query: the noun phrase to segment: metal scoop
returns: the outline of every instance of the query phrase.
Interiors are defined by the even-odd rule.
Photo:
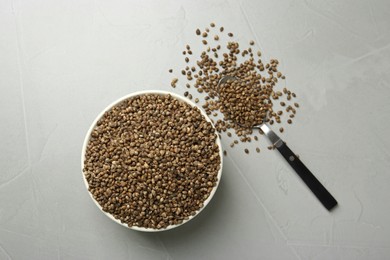
[[[252,128],[261,129],[273,145],[280,153],[310,189],[327,210],[331,210],[337,205],[337,201],[335,199],[327,190],[310,171],[301,161],[295,154],[286,144],[275,132],[270,129],[266,123],[266,118],[264,118],[262,123],[260,124],[253,125]],[[225,76],[218,82],[218,90],[224,82],[225,84],[228,80],[232,81],[239,80],[235,77],[231,76]]]

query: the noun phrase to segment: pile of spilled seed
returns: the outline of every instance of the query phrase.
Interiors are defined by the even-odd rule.
[[[187,89],[183,95],[191,100],[197,91],[196,95],[202,98],[195,98],[195,103],[199,103],[210,117],[219,133],[226,132],[227,137],[234,139],[229,143],[232,148],[240,142],[244,143],[259,140],[259,135],[263,134],[261,130],[257,133],[253,132],[252,125],[261,123],[265,119],[270,125],[279,124],[279,132],[284,133],[283,122],[291,123],[296,114],[299,104],[292,101],[297,95],[284,87],[279,87],[278,83],[286,78],[278,69],[279,62],[276,58],[265,62],[260,51],[254,49],[255,42],[250,40],[248,48],[240,48],[239,43],[233,40],[233,33],[225,33],[224,27],[216,28],[215,23],[211,23],[209,28],[204,30],[196,29],[195,33],[199,37],[204,49],[196,59],[190,45],[186,45],[183,55],[186,65],[181,71],[182,75],[172,79],[171,86],[174,88],[180,84],[179,77],[183,78]],[[229,75],[235,80],[229,80],[223,84],[219,84],[221,79]],[[225,47],[220,46],[222,41],[227,42]],[[256,147],[255,151],[259,154],[260,148]],[[248,148],[244,148],[245,153],[249,153]],[[274,149],[270,145],[267,149]],[[230,133],[233,129],[234,134]]]
[[[207,121],[198,108],[192,106],[169,95],[145,94],[124,100],[107,111],[98,121],[92,132],[86,148],[84,160],[84,176],[88,183],[90,193],[103,210],[130,227],[135,226],[147,228],[160,229],[173,225],[179,224],[188,219],[203,207],[206,200],[217,183],[221,160],[219,147],[216,142],[218,136],[211,123]]]

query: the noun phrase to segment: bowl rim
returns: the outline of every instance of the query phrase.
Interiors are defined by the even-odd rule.
[[[221,178],[222,174],[223,162],[223,151],[221,143],[220,138],[214,125],[210,118],[208,116],[201,108],[191,101],[175,93],[167,91],[159,90],[146,90],[142,91],[139,91],[128,94],[117,99],[111,103],[97,115],[93,122],[89,128],[84,139],[81,155],[81,172],[84,183],[88,193],[97,207],[98,207],[101,212],[113,221],[120,225],[133,230],[145,232],[158,232],[170,230],[174,228],[178,227],[188,222],[201,213],[203,210],[209,203],[213,197],[219,185]],[[104,211],[99,203],[95,200],[93,196],[89,190],[89,185],[85,177],[84,170],[84,160],[85,156],[86,148],[91,136],[92,131],[95,127],[99,119],[108,111],[116,105],[123,101],[127,99],[147,94],[170,95],[173,97],[190,105],[193,107],[197,107],[206,120],[206,121],[210,122],[215,130],[216,138],[216,142],[219,148],[220,162],[220,168],[217,175],[217,180],[216,184],[211,191],[209,196],[203,203],[203,207],[196,211],[195,215],[191,216],[186,220],[179,224],[171,225],[161,229],[147,228],[135,226],[130,227],[126,224],[115,218],[109,213]]]

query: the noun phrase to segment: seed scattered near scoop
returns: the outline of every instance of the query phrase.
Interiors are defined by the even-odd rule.
[[[240,141],[245,143],[251,141],[251,135],[256,142],[259,138],[256,134],[263,135],[262,131],[253,132],[252,125],[262,123],[264,119],[271,125],[279,124],[283,125],[284,118],[293,118],[299,105],[296,101],[291,106],[291,99],[297,95],[284,87],[277,86],[285,77],[278,67],[280,62],[275,58],[268,61],[261,59],[262,53],[255,49],[253,40],[249,41],[249,46],[245,47],[235,41],[230,40],[225,45],[225,49],[221,44],[213,45],[217,42],[221,43],[224,38],[215,35],[213,38],[209,38],[209,43],[203,38],[204,50],[200,52],[197,60],[192,61],[197,69],[192,75],[185,74],[188,81],[194,81],[191,85],[198,93],[205,95],[202,107],[208,116],[215,117],[213,121],[219,133],[232,129]],[[223,84],[218,84],[224,76],[232,76],[238,80],[227,81]],[[225,28],[217,29],[210,25],[211,29],[207,33],[217,33],[221,35]],[[285,129],[281,127],[276,128],[282,133]],[[233,38],[233,33],[229,32],[228,36]],[[231,147],[238,143],[232,142]],[[293,123],[290,119],[287,124]],[[288,112],[283,113],[282,108]]]
[[[202,208],[204,202],[209,196],[216,183],[221,160],[216,142],[217,136],[211,123],[206,120],[199,109],[168,95],[147,94],[125,100],[104,113],[93,129],[86,148],[83,171],[89,187],[89,191],[104,211],[109,213],[121,222],[130,226],[158,229],[181,223]]]

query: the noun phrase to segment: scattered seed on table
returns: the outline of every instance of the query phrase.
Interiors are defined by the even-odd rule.
[[[185,55],[188,53],[185,51],[183,51],[182,54]]]
[[[254,139],[256,141],[258,141],[258,138],[255,134]]]
[[[187,97],[189,93],[187,90],[185,93],[184,91],[184,96]]]
[[[228,35],[229,37],[233,37],[233,33],[229,32],[231,33],[228,33]]]
[[[292,124],[292,120],[290,119],[287,120],[288,124]]]
[[[234,144],[238,144],[239,143],[238,140],[234,140],[234,142],[233,140]]]
[[[223,152],[224,156],[227,156],[227,151],[225,149]]]
[[[260,148],[257,147],[256,150],[257,153],[260,153]]]
[[[268,150],[272,150],[273,148],[273,146],[268,146],[268,148],[267,146]]]
[[[186,87],[189,88],[190,88],[190,84],[188,83],[186,83]]]
[[[186,49],[189,50],[190,50],[190,46],[188,45],[186,45]]]
[[[294,106],[297,108],[299,108],[299,104],[298,103],[294,103]]]
[[[187,57],[185,57],[185,62],[189,63],[187,62],[189,62],[189,58]]]
[[[207,41],[206,40],[202,40],[202,43],[205,45],[207,45]]]
[[[291,95],[295,98],[296,98],[296,94],[295,93],[291,93]]]
[[[197,99],[196,97],[194,101],[196,102],[194,103],[196,103],[200,102],[199,101],[198,97]]]
[[[224,31],[224,27],[220,27],[220,32],[223,32]]]
[[[278,129],[280,130],[279,131],[282,133],[284,132],[284,128],[282,127]]]
[[[215,27],[215,23],[211,22],[213,23],[210,23],[210,25],[211,27]]]
[[[254,45],[254,41],[252,39],[249,43],[250,45]]]
[[[171,86],[174,88],[175,88],[178,81],[178,78],[173,78],[171,82]]]
[[[277,76],[279,79],[282,75],[282,73],[281,72],[277,72]]]
[[[227,132],[227,136],[230,137],[233,135],[229,132]]]
[[[260,57],[261,56],[261,52],[259,51],[257,51],[257,56]]]
[[[207,32],[203,32],[202,35],[202,37],[207,37],[208,36]]]
[[[285,102],[280,102],[280,104],[281,106],[285,106],[286,105]]]
[[[235,143],[231,143],[230,146],[232,149],[234,147]]]
[[[191,55],[193,54],[191,50],[188,50],[188,54]]]
[[[174,71],[171,69],[169,69],[169,73],[172,73]]]
[[[196,35],[200,35],[201,33],[200,29],[196,29]]]
[[[186,71],[185,70],[181,70],[182,75],[186,75]]]
[[[289,116],[290,118],[294,118],[296,116],[294,114],[290,114]]]
[[[246,154],[249,154],[249,150],[247,148],[244,150]]]
[[[205,28],[205,30],[208,34],[209,30],[210,32],[209,28]]]
[[[214,38],[214,40],[218,41],[219,40],[219,36],[217,35],[215,35]]]

